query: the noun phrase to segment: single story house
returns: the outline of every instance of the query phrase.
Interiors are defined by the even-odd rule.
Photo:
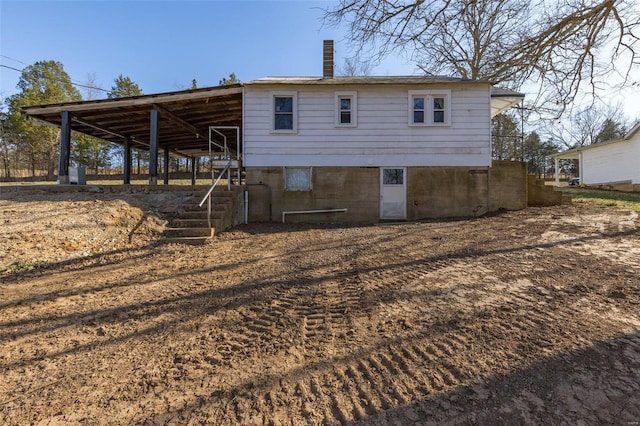
[[[555,173],[556,185],[559,185],[559,160],[578,160],[578,167],[580,183],[584,185],[599,186],[603,185],[636,191],[640,191],[640,121],[621,139],[608,141],[572,149],[551,155],[555,162]]]
[[[68,103],[24,108],[29,116],[61,127],[60,183],[68,182],[70,138],[71,129],[125,145],[124,184],[129,182],[132,148],[148,150],[150,154],[149,180],[153,185],[158,179],[158,154],[161,149],[167,160],[170,154],[193,158],[209,155],[230,165],[247,191],[248,221],[278,221],[288,213],[288,221],[325,221],[368,222],[425,218],[474,216],[501,209],[521,209],[527,206],[526,170],[522,162],[491,161],[491,118],[521,101],[524,94],[494,87],[491,82],[438,76],[358,77],[337,77],[333,75],[333,41],[325,41],[323,48],[323,75],[319,77],[270,77],[233,85],[127,98]]]

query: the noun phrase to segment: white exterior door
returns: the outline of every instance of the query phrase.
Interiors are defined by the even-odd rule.
[[[406,219],[406,168],[398,167],[382,167],[380,171],[380,219]]]

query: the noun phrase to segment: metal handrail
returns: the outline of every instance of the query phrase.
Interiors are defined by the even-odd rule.
[[[211,186],[199,204],[199,207],[202,207],[205,201],[208,201],[207,218],[209,228],[211,228],[211,195],[213,191],[226,172],[227,174],[227,181],[228,189],[230,190],[231,177],[229,171],[233,160],[229,160],[229,161],[223,170]]]
[[[213,183],[199,204],[199,207],[202,207],[205,201],[208,201],[207,214],[207,218],[208,226],[211,227],[211,194],[221,179],[227,174],[227,189],[231,191],[231,167],[234,161],[234,159],[239,162],[239,157],[238,153],[228,147],[226,135],[218,130],[217,129],[236,129],[236,138],[238,145],[238,150],[240,150],[240,128],[237,126],[209,126],[209,141],[208,148],[210,160],[213,160],[212,145],[213,145],[223,150],[223,156],[228,162],[217,178]],[[213,140],[213,135],[214,133],[223,138],[223,146]],[[241,175],[239,167],[238,170],[238,185],[241,185]],[[213,166],[211,170],[213,181],[214,171]]]

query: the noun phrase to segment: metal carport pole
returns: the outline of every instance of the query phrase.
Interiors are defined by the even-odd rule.
[[[131,138],[127,136],[124,139],[124,154],[123,177],[123,184],[130,184],[131,176],[132,159],[131,152],[132,154],[131,145]]]
[[[158,175],[158,157],[159,135],[159,124],[160,114],[158,110],[151,109],[150,126],[149,167],[149,185],[157,185]]]
[[[197,158],[192,156],[191,161],[192,177],[191,181],[194,186],[196,185],[197,175]]]
[[[71,143],[71,115],[69,111],[62,111],[61,114],[60,143],[58,175],[58,184],[70,184],[69,175],[70,151]]]

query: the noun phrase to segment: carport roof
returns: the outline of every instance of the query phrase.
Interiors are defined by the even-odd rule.
[[[160,111],[159,142],[160,147],[185,156],[193,156],[208,150],[209,126],[242,126],[242,96],[243,88],[241,84],[231,85],[122,98],[25,107],[23,111],[31,118],[55,125],[60,127],[62,120],[61,111],[70,111],[72,118],[71,129],[115,143],[123,144],[125,137],[131,138],[131,147],[141,149],[148,149],[150,134],[150,111],[154,109]],[[227,136],[230,146],[236,145],[236,132],[229,130]]]

